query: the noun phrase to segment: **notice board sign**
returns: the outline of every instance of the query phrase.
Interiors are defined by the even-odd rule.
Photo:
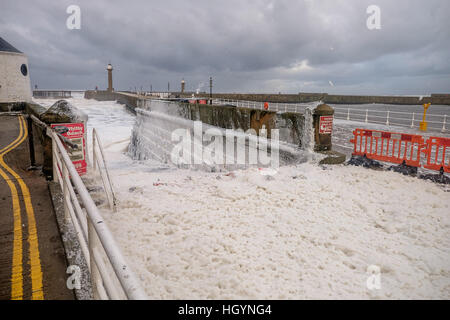
[[[79,147],[77,149],[73,149],[69,147],[66,147],[69,156],[77,171],[80,176],[86,174],[87,168],[86,155],[85,148],[86,144],[85,139],[85,128],[84,123],[63,123],[59,124],[51,124],[52,129],[59,133],[63,136],[68,139],[74,144],[75,144]]]
[[[319,133],[322,134],[330,134],[332,133],[333,121],[333,116],[321,116],[320,118],[319,129]]]

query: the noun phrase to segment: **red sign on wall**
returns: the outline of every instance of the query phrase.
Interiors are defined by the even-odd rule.
[[[332,133],[333,121],[333,116],[322,116],[320,117],[319,128],[319,133],[322,134],[330,134]]]
[[[80,176],[86,174],[87,167],[85,147],[85,137],[84,139],[85,128],[83,123],[64,123],[60,124],[53,124],[50,126],[63,136],[65,137],[78,146],[77,150],[69,147],[66,149],[71,160]]]

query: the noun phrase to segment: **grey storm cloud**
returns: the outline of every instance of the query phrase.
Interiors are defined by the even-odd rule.
[[[0,35],[29,56],[32,82],[42,88],[59,88],[88,89],[96,86],[105,87],[106,64],[110,62],[114,65],[115,89],[126,89],[143,86],[147,91],[152,83],[154,90],[165,90],[169,81],[172,89],[177,89],[182,78],[186,79],[188,90],[205,87],[210,76],[214,77],[215,90],[225,92],[322,92],[356,94],[425,94],[450,91],[450,2],[446,0],[302,0],[252,0],[248,1],[180,0],[151,1],[137,0],[124,1],[46,0],[2,0],[0,4]],[[77,4],[81,9],[81,30],[66,29],[66,7]],[[369,15],[365,11],[370,4],[381,8],[381,30],[369,30],[365,24]]]

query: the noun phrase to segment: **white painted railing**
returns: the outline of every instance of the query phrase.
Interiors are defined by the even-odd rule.
[[[218,99],[214,98],[212,101],[213,105],[227,105],[234,106],[242,108],[247,108],[265,110],[279,112],[285,112],[304,113],[307,107],[310,107],[313,103],[310,104],[306,103],[300,104],[302,103],[267,103],[267,110],[265,107],[265,102],[252,101],[242,100],[222,99]],[[212,100],[205,98],[201,98],[207,100],[208,102]],[[199,99],[198,97],[193,99]]]
[[[109,206],[111,210],[115,211],[117,202],[114,191],[111,179],[109,173],[105,158],[102,144],[100,138],[99,138],[95,128],[94,127],[92,134],[92,152],[93,160],[92,164],[94,171],[98,170],[102,181],[104,190],[108,201]],[[100,153],[96,150],[99,149]]]
[[[58,98],[71,98],[72,96],[72,91],[62,90],[33,90],[33,97],[36,98],[45,98],[49,99]]]
[[[71,221],[75,229],[84,256],[88,265],[95,299],[147,299],[146,295],[141,287],[140,283],[125,260],[111,233],[74,166],[66,150],[56,132],[47,127],[47,133],[52,139],[53,165],[53,172],[54,180],[60,183],[63,192],[65,217],[67,221]]]
[[[391,126],[396,126],[414,128],[419,126],[419,124],[422,120],[422,113],[386,110],[359,109],[355,108],[335,107],[335,118],[340,119],[369,123],[380,124]],[[444,114],[440,115],[438,114],[426,114],[426,122],[429,123],[428,128],[435,131],[440,131],[444,134],[447,130],[447,119],[448,115]]]
[[[415,112],[407,112],[387,110],[359,109],[355,108],[337,107],[334,106],[335,112],[335,118],[368,123],[381,124],[389,126],[400,126],[413,128],[418,127],[421,120],[421,114],[419,115]],[[307,103],[268,103],[268,108],[265,110],[280,112],[287,112],[304,113],[306,108],[312,105]],[[249,101],[241,100],[219,99],[212,99],[212,103],[216,105],[229,105],[238,107],[264,110],[264,102]],[[429,124],[428,129],[436,131],[440,130],[443,133],[447,132],[447,123],[448,115],[428,114],[426,120]],[[210,100],[206,98],[200,98],[205,99],[209,102]],[[199,98],[191,98],[194,99],[201,99]]]

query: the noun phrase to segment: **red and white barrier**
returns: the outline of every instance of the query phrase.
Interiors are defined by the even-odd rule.
[[[440,171],[441,169],[445,172],[450,172],[450,138],[436,137],[430,137],[426,142],[422,136],[418,135],[373,130],[361,129],[356,129],[353,131],[354,137],[349,141],[354,144],[353,156],[365,156],[370,159],[399,164],[403,163],[409,166],[418,167],[422,167],[421,158],[424,153],[427,161],[423,168]]]
[[[434,137],[430,137],[427,141],[427,148],[422,152],[426,153],[427,164],[423,167],[432,170],[439,170],[443,169],[444,172],[450,173],[450,138]]]
[[[424,139],[418,135],[395,133],[382,131],[361,129],[357,129],[353,131],[354,137],[351,141],[354,145],[354,150],[353,155],[367,156],[367,158],[377,160],[399,164],[404,163],[410,166],[420,167],[420,153],[424,147]]]

